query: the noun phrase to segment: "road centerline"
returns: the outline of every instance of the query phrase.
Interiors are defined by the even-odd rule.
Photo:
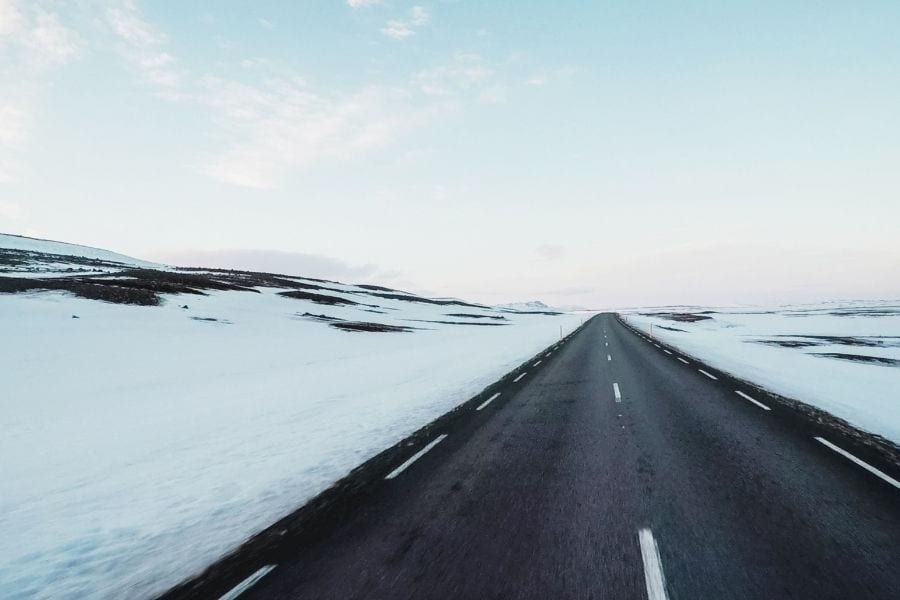
[[[616,402],[621,402],[622,397],[618,383],[613,383],[613,387],[615,399]]]
[[[644,576],[648,600],[668,600],[665,584],[665,579],[662,567],[660,555],[656,541],[650,529],[644,528],[639,531],[639,540],[644,568]]]

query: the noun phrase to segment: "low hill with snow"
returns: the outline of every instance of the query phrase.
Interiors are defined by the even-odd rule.
[[[21,266],[21,272],[26,273],[44,272],[48,273],[63,272],[67,269],[88,269],[92,266],[100,272],[125,266],[144,268],[159,268],[161,265],[135,259],[128,256],[106,250],[80,245],[15,235],[0,233],[0,265],[6,273],[18,271],[17,265]],[[13,262],[18,255],[22,260]]]

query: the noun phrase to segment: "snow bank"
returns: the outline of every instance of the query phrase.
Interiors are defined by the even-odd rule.
[[[625,312],[628,322],[649,333],[652,324],[652,335],[721,370],[753,382],[775,392],[823,409],[865,430],[900,444],[900,318],[900,302],[851,302],[810,306],[791,306],[768,309],[673,309]],[[703,314],[711,318],[690,322],[673,319],[672,314]],[[868,360],[884,359],[883,363],[855,361],[852,357]]]

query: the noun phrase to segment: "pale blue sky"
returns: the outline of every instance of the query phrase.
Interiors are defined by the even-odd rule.
[[[900,2],[528,2],[317,0],[291,2],[74,0],[0,0],[0,230],[95,245],[150,259],[293,270],[492,302],[534,299],[580,305],[810,301],[819,299],[900,296]]]

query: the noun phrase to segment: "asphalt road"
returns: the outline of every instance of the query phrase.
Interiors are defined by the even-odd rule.
[[[712,379],[620,325],[612,315],[602,315],[474,415],[467,425],[451,432],[388,480],[321,539],[285,554],[274,567],[240,595],[240,599],[426,599],[703,598],[900,599],[900,489],[817,441],[809,431],[775,409],[767,410],[736,394],[734,383]]]

